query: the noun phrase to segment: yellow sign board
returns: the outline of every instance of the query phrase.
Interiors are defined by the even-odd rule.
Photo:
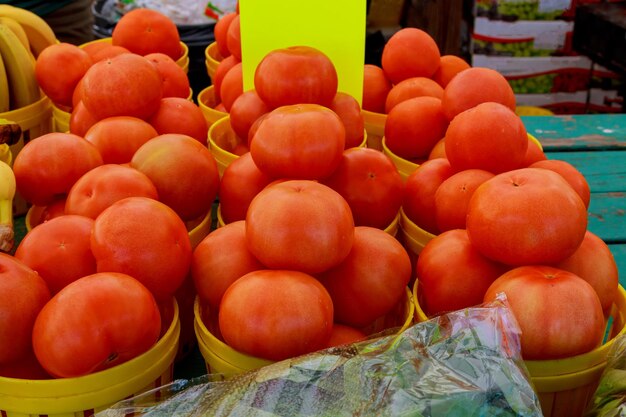
[[[293,46],[309,46],[319,49],[331,59],[338,73],[338,91],[350,94],[361,104],[363,85],[363,72],[365,53],[366,15],[366,1],[359,0],[239,0],[244,88],[244,92],[254,88],[254,73],[258,64],[266,54],[273,50]]]

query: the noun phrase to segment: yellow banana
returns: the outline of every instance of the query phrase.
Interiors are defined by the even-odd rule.
[[[16,190],[15,176],[10,166],[5,163],[0,161],[0,251],[8,252],[12,249],[14,241],[13,216],[13,209],[12,205]]]
[[[27,35],[31,50],[35,58],[40,54],[42,50],[51,45],[57,43],[56,36],[50,26],[40,17],[31,11],[6,4],[0,4],[0,16],[8,17],[18,22],[22,27]]]
[[[6,112],[10,110],[10,99],[9,86],[6,72],[3,60],[0,54],[0,113]]]
[[[0,22],[8,27],[13,31],[20,41],[25,48],[30,52],[30,45],[27,34],[21,25],[15,20],[11,18],[4,16],[0,16]]]
[[[4,63],[10,90],[10,103],[11,109],[15,109],[23,107],[38,101],[41,97],[40,90],[36,79],[34,62],[30,56],[30,52],[26,50],[17,37],[6,25],[0,23],[0,53]]]

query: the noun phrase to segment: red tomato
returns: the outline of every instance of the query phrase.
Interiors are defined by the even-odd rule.
[[[31,227],[35,226],[57,217],[61,216],[65,214],[65,208],[66,196],[63,196],[56,199],[51,203],[45,206],[40,215],[38,219],[31,218]]]
[[[66,214],[74,214],[94,219],[105,209],[115,202],[127,197],[136,196],[146,197],[158,200],[158,195],[156,187],[146,175],[132,167],[113,164],[107,164],[95,168],[83,175],[73,186],[68,193],[64,209]]]
[[[381,60],[382,67],[387,77],[393,84],[397,84],[406,79],[414,77],[431,77],[435,72],[439,66],[440,60],[440,51],[434,39],[427,33],[420,29],[407,27],[400,30],[393,34],[386,43],[383,49]]]
[[[600,300],[605,316],[608,316],[612,305],[616,298],[618,292],[619,278],[618,269],[614,257],[606,243],[596,235],[589,231],[587,231],[581,244],[573,255],[554,265],[556,267],[571,272],[587,281],[595,290]]]
[[[228,27],[226,37],[226,44],[229,52],[240,61],[242,60],[241,40],[240,23],[240,16],[237,14],[232,20]]]
[[[543,360],[565,358],[588,352],[600,345],[605,331],[604,319],[599,299],[593,288],[581,278],[569,272],[545,266],[522,266],[509,271],[501,276],[490,286],[485,295],[484,301],[493,301],[499,292],[504,292],[511,309],[521,329],[521,345],[522,357],[526,360]]]
[[[363,142],[364,134],[364,121],[360,106],[357,100],[349,94],[338,92],[329,107],[332,110],[339,116],[344,126],[346,134],[345,139],[345,149],[357,147]]]
[[[582,242],[587,228],[587,211],[582,201],[578,195],[561,176],[549,170],[536,168],[523,168],[498,175],[482,184],[474,193],[470,201],[467,218],[467,231],[472,243],[483,255],[500,262],[511,265],[551,264],[562,260],[572,255]]]
[[[331,335],[333,323],[333,305],[330,297],[322,285],[313,277],[301,272],[281,270],[263,270],[248,273],[231,285],[223,296],[219,312],[219,327],[225,342],[238,351],[269,360],[282,360],[319,350],[325,346]]]
[[[37,318],[33,331],[33,345],[36,356],[47,372],[56,377],[76,377],[85,375],[123,363],[145,352],[152,347],[158,339],[161,329],[161,320],[158,307],[152,295],[140,282],[128,275],[117,273],[98,273],[80,279],[66,287],[48,302]]]
[[[245,230],[245,222],[241,220],[226,225],[213,231],[203,239],[193,252],[191,271],[194,284],[201,302],[209,305],[211,311],[218,311],[223,294],[231,284],[249,272],[266,268],[252,255],[247,246]]]
[[[85,133],[84,138],[93,144],[98,148],[105,164],[110,164],[115,163],[120,164],[129,163],[136,150],[147,141],[159,135],[153,126],[144,120],[133,117],[123,116],[118,116],[104,119],[96,123]]]
[[[338,79],[336,70],[331,60],[321,51],[308,46],[293,46],[288,48],[272,50],[261,61],[255,70],[254,83],[256,90],[265,103],[272,109],[282,106],[306,103],[317,104],[328,107],[337,93]]]
[[[433,234],[439,234],[436,220],[435,199],[436,191],[441,184],[454,173],[447,159],[437,158],[438,159],[429,160],[420,165],[416,170],[407,177],[405,184],[404,200],[402,207],[404,212],[408,218],[421,228]]]
[[[332,330],[331,336],[325,347],[329,348],[334,347],[355,343],[366,339],[367,335],[360,330],[353,327],[335,323]]]
[[[175,60],[179,59],[181,55],[180,36],[176,24],[166,15],[156,10],[145,8],[138,8],[125,13],[119,20],[115,26],[112,33],[112,44],[122,46],[126,48],[133,53],[144,56],[151,53],[163,53]]]
[[[444,158],[447,159],[446,157],[445,150],[445,137],[444,137],[437,142],[431,151],[428,157],[428,159]]]
[[[69,128],[69,132],[83,138],[85,134],[99,119],[94,116],[85,106],[83,100],[80,100],[73,109],[70,115]]]
[[[354,223],[350,207],[340,194],[328,187],[313,181],[291,180],[270,185],[260,192],[251,202],[246,216],[246,235],[250,251],[268,268],[297,270],[308,273],[318,273],[337,265],[346,258],[351,249],[354,236]]]
[[[469,201],[475,190],[483,183],[489,179],[493,178],[495,175],[487,171],[475,169],[470,169],[459,172],[451,176],[442,182],[435,192],[435,213],[438,230],[442,232],[454,229],[465,229],[467,212]]]
[[[364,64],[364,79],[362,103],[362,109],[372,112],[379,113],[385,113],[385,101],[388,94],[392,87],[383,70],[378,66],[370,64]]]
[[[489,102],[480,104],[456,116],[451,122],[446,133],[445,148],[446,154],[453,168],[457,171],[475,168],[489,171],[495,174],[515,169],[522,167],[528,147],[528,139],[525,127],[520,117],[503,105],[496,103]]]
[[[443,108],[448,120],[452,120],[457,115],[482,103],[491,102],[499,103],[514,111],[516,102],[514,93],[509,83],[504,76],[497,71],[489,68],[479,67],[473,67],[461,71],[454,76],[446,86],[444,91],[444,95],[442,100]]]
[[[547,158],[541,147],[534,141],[529,138],[528,146],[525,158],[523,164],[522,162],[522,167],[527,167],[536,162],[542,160],[546,160]]]
[[[299,104],[301,105],[284,106],[270,112],[259,125],[250,144],[250,152],[255,163],[262,172],[274,178],[309,179],[319,179],[330,175],[338,167],[345,145],[345,129],[339,116],[331,110],[323,106],[312,104]]]
[[[406,100],[396,105],[388,114],[384,129],[386,146],[396,155],[405,159],[426,158],[439,140],[443,138],[448,127],[448,122],[442,111],[441,100],[433,97],[424,96]]]
[[[56,294],[64,287],[82,277],[96,272],[96,261],[91,251],[90,238],[94,222],[92,218],[76,215],[63,215],[38,225],[26,234],[16,250],[15,256],[36,272],[43,278],[52,294]]]
[[[254,162],[250,153],[248,152],[239,157],[226,167],[221,179],[219,193],[219,200],[221,215],[226,224],[239,220],[244,220],[250,203],[255,196],[273,180],[261,171],[260,171]]]
[[[97,121],[112,116],[131,116],[146,119],[156,111],[159,105],[163,90],[161,76],[153,64],[142,56],[134,54],[122,54],[113,58],[93,64],[86,73],[82,80],[83,102],[86,108]]]
[[[206,146],[208,133],[208,127],[202,111],[198,105],[184,98],[176,97],[164,97],[161,101],[159,106],[155,113],[147,121],[155,128],[159,135],[172,134],[178,134],[190,136],[202,144]]]
[[[0,345],[0,365],[10,364],[26,356],[32,349],[32,331],[35,320],[40,311],[50,298],[50,293],[44,280],[32,269],[16,258],[7,254],[0,253],[0,340],[4,341]]]
[[[387,96],[385,104],[385,112],[389,113],[393,107],[403,101],[413,98],[426,96],[441,99],[443,95],[443,88],[433,80],[425,77],[413,77],[402,81],[392,87]]]
[[[229,71],[233,67],[240,62],[233,56],[229,56],[223,60],[219,63],[216,69],[215,75],[213,76],[212,83],[214,86],[214,92],[215,98],[217,102],[221,102],[221,85],[223,80],[225,76]]]
[[[13,168],[16,179],[17,190],[25,199],[33,204],[42,206],[46,205],[62,194],[66,194],[75,182],[85,173],[103,163],[102,158],[96,147],[81,137],[66,133],[49,133],[28,142],[15,158]]]
[[[173,210],[161,202],[143,197],[129,197],[115,203],[101,213],[95,221],[91,238],[91,248],[97,263],[97,272],[121,272],[136,278],[152,292],[157,300],[168,300],[180,286],[189,272],[192,250],[187,230],[184,223]]]
[[[209,150],[198,141],[189,136],[176,134],[164,134],[150,140],[140,147],[135,153],[131,161],[131,166],[146,175],[156,187],[158,194],[159,200],[171,208],[185,221],[195,219],[205,214],[210,210],[218,191],[219,183],[219,175],[216,162]]]
[[[5,363],[0,363],[0,376],[8,378],[26,379],[33,380],[40,380],[49,379],[52,377],[43,369],[32,350],[32,346],[29,346],[30,351],[23,356],[16,360]]]
[[[97,51],[91,55],[92,61],[95,63],[106,59],[110,59],[116,56],[126,53],[131,53],[127,48],[117,45],[106,44],[107,46]]]
[[[337,266],[321,274],[319,278],[328,291],[333,301],[336,322],[357,327],[364,327],[370,324],[378,318],[388,313],[406,295],[406,288],[411,276],[411,263],[408,254],[401,244],[392,236],[379,229],[369,227],[359,226],[354,229],[354,243],[348,256]]]
[[[363,148],[353,148],[345,151],[339,165],[332,175],[321,181],[343,196],[349,204],[357,226],[369,226],[384,229],[391,224],[401,207],[404,195],[404,183],[393,162],[383,153],[373,149]]]
[[[162,53],[153,53],[145,56],[155,67],[161,76],[163,83],[163,97],[173,97],[188,98],[190,91],[190,82],[188,76],[181,66],[178,65],[175,60]]]
[[[231,12],[224,15],[219,18],[214,27],[214,33],[215,41],[217,45],[221,57],[226,58],[231,55],[227,45],[227,35],[229,26],[237,15],[235,12]]]
[[[572,187],[581,198],[586,207],[589,208],[590,198],[590,187],[585,177],[578,169],[568,162],[560,160],[546,160],[538,161],[530,165],[531,168],[542,168],[551,170],[561,175]]]
[[[243,93],[235,99],[230,110],[230,121],[232,129],[237,135],[240,138],[247,141],[249,131],[251,127],[257,119],[270,111],[269,107],[265,104],[254,90],[250,90]]]
[[[434,74],[433,73],[432,79],[444,88],[445,88],[455,75],[464,70],[470,68],[470,66],[466,61],[459,57],[454,55],[445,55],[440,57],[440,64],[438,68]]]
[[[224,75],[220,85],[220,92],[219,97],[227,112],[229,112],[234,102],[243,92],[243,80],[242,65],[240,61],[231,67]]]
[[[75,87],[92,64],[92,59],[88,54],[77,46],[69,43],[62,43],[51,45],[46,48],[38,55],[35,66],[35,74],[39,85],[44,92],[55,104],[63,106],[72,107],[72,97]],[[59,68],[64,68],[60,72]]]
[[[417,277],[419,281],[420,305],[428,316],[432,316],[481,304],[487,288],[501,275],[507,270],[506,266],[487,259],[476,250],[471,243],[465,230],[457,229],[441,233],[426,244],[418,257],[416,267]]]

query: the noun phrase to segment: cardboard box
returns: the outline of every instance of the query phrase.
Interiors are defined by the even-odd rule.
[[[471,49],[473,54],[496,56],[519,57],[526,57],[560,55],[567,55],[572,53],[571,40],[573,29],[573,22],[561,21],[521,21],[513,22],[495,21],[484,18],[476,18],[471,39]]]
[[[591,88],[589,94],[589,98],[588,113],[619,113],[624,112],[625,107],[624,104],[624,99],[623,90],[607,90],[596,88]]]
[[[480,55],[473,55],[472,60],[472,66],[491,68],[501,73],[508,81],[516,94],[543,94],[565,92],[571,93],[588,89],[591,76],[591,70],[592,62],[587,58],[582,56],[564,57],[548,57],[518,58],[496,57]]]

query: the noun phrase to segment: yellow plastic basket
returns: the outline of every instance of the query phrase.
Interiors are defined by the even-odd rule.
[[[271,364],[274,362],[240,353],[228,345],[217,337],[217,324],[214,316],[207,311],[203,311],[203,307],[197,297],[194,304],[194,325],[200,351],[205,360],[208,373],[221,373],[226,378]],[[377,320],[366,328],[362,329],[366,334],[374,334],[390,328],[399,327],[398,334],[413,324],[413,320],[415,308],[411,291],[407,288],[405,297],[391,312]],[[211,323],[205,324],[204,318]],[[213,317],[212,321],[207,317]]]
[[[553,112],[547,109],[539,107],[533,106],[517,106],[515,109],[515,113],[519,116],[553,116],[554,114]]]
[[[410,174],[414,172],[420,165],[400,157],[393,153],[386,145],[384,135],[382,138],[382,152],[390,158],[396,167],[401,177],[406,180]]]
[[[228,116],[228,113],[217,110],[214,108],[219,104],[217,101],[215,95],[214,86],[212,85],[202,90],[198,95],[197,100],[199,106],[203,114],[208,126],[210,127],[219,120],[223,118]]]
[[[402,208],[400,211],[400,230],[406,247],[413,255],[419,255],[426,244],[437,235],[428,232],[421,228],[407,217]]]
[[[238,155],[232,153],[240,140],[232,129],[230,123],[230,117],[228,116],[220,119],[211,125],[208,132],[208,143],[210,152],[212,153],[217,163],[219,174],[221,178],[225,170],[232,162],[238,158]]]
[[[170,326],[158,342],[147,352],[129,361],[109,369],[81,377],[43,380],[26,380],[0,377],[0,407],[2,416],[11,417],[40,416],[45,415],[52,417],[83,417],[102,410],[121,400],[166,384],[172,381],[174,359],[177,352],[180,329],[178,307],[174,299]]]
[[[382,143],[382,139],[384,135],[384,131],[387,115],[382,113],[378,113],[362,110],[361,112],[363,116],[365,129],[366,129],[368,138],[366,147],[383,151]]]
[[[206,46],[205,53],[205,62],[207,73],[210,78],[212,83],[216,71],[219,64],[223,59],[219,52],[216,41]]]

